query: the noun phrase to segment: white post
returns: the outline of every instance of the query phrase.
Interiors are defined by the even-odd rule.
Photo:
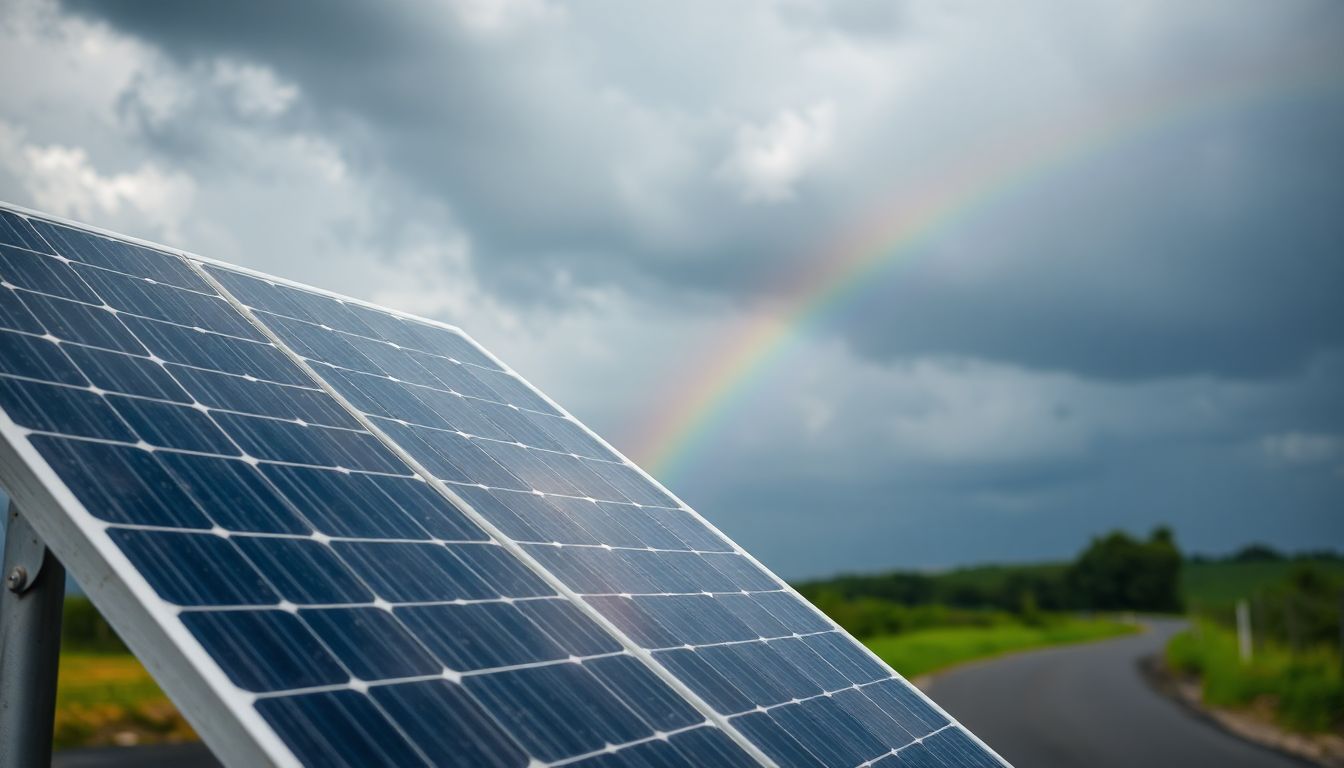
[[[1245,664],[1250,662],[1252,658],[1252,629],[1248,602],[1244,598],[1236,603],[1236,615],[1239,649],[1241,662]]]

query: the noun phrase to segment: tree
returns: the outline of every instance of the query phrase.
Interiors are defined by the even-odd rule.
[[[1094,540],[1069,569],[1067,579],[1075,600],[1081,606],[1096,610],[1176,611],[1180,609],[1179,578],[1181,557],[1170,528],[1160,527],[1154,530],[1146,542],[1138,541],[1119,530]]]

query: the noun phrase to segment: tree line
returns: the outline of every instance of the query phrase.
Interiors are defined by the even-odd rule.
[[[1071,563],[976,567],[937,573],[899,571],[870,575],[848,575],[797,584],[799,591],[818,604],[863,601],[878,601],[910,607],[939,606],[955,609],[1006,611],[1029,616],[1033,611],[1074,611],[1078,610],[1175,612],[1181,609],[1180,574],[1183,557],[1169,528],[1159,527],[1143,540],[1119,530],[1094,539]]]

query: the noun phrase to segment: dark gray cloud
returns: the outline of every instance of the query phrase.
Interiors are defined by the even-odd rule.
[[[921,91],[904,104],[881,79],[864,85],[859,98],[800,85],[796,94],[768,80],[741,81],[757,72],[745,56],[758,52],[787,78],[800,71],[775,57],[803,40],[829,36],[847,56],[890,54],[897,68],[928,28],[885,3],[795,4],[736,12],[711,25],[692,8],[647,11],[600,3],[566,5],[551,18],[492,33],[425,6],[344,2],[312,6],[250,2],[203,9],[177,3],[71,1],[66,6],[140,36],[187,64],[223,55],[258,61],[300,86],[312,123],[337,135],[354,157],[388,165],[446,204],[477,240],[486,284],[520,298],[554,286],[554,270],[658,293],[703,292],[747,300],[769,291],[779,273],[850,226],[853,217],[919,161],[883,139],[882,124],[947,154],[994,140],[994,122],[1022,124],[1125,100],[1174,78],[1216,84],[1259,67],[1283,67],[1344,34],[1344,13],[1327,3],[1288,12],[1216,15],[1198,28],[1136,10],[1130,37],[1110,35],[1069,15],[1008,64],[995,49],[963,66],[932,58],[931,80],[946,79],[948,93]],[[1103,159],[1037,182],[908,257],[911,263],[873,286],[857,321],[832,324],[860,352],[883,359],[929,353],[969,355],[1106,377],[1145,377],[1199,373],[1257,376],[1283,371],[1344,340],[1344,310],[1335,298],[1344,280],[1344,222],[1335,213],[1344,203],[1344,179],[1336,172],[1344,145],[1344,95],[1328,87],[1275,94],[1122,145]],[[829,98],[841,123],[863,108],[877,132],[837,129],[831,173],[800,182],[782,205],[745,204],[720,170],[743,123],[768,127],[774,110],[801,110]],[[957,251],[978,253],[971,266],[995,279],[966,281],[937,267],[966,258]],[[178,135],[158,135],[165,149],[181,149],[203,131],[193,120]],[[760,22],[769,44],[743,39],[745,21]],[[1344,68],[1344,53],[1326,49],[1319,67]],[[957,92],[988,79],[1000,92]],[[941,108],[942,114],[901,113],[902,108]]]
[[[1289,5],[1224,0],[985,4],[796,1],[653,3],[472,0],[444,7],[412,3],[169,3],[18,0],[0,12],[0,68],[31,71],[0,104],[0,196],[461,324],[622,447],[637,447],[651,417],[674,405],[721,339],[889,198],[918,202],[969,165],[971,177],[1044,135],[1067,145],[1069,120],[1136,110],[1171,90],[1196,99],[1210,86],[1246,90],[1221,106],[1190,110],[1017,184],[910,247],[830,312],[727,411],[669,483],[788,576],[859,567],[1063,556],[1100,529],[1168,522],[1196,549],[1224,550],[1258,537],[1290,548],[1344,539],[1338,512],[1344,496],[1344,216],[1343,6],[1326,0]]]

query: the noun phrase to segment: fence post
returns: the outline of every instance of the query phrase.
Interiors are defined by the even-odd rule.
[[[1243,664],[1249,663],[1252,658],[1252,632],[1249,603],[1244,598],[1236,603],[1236,618],[1240,659]]]

